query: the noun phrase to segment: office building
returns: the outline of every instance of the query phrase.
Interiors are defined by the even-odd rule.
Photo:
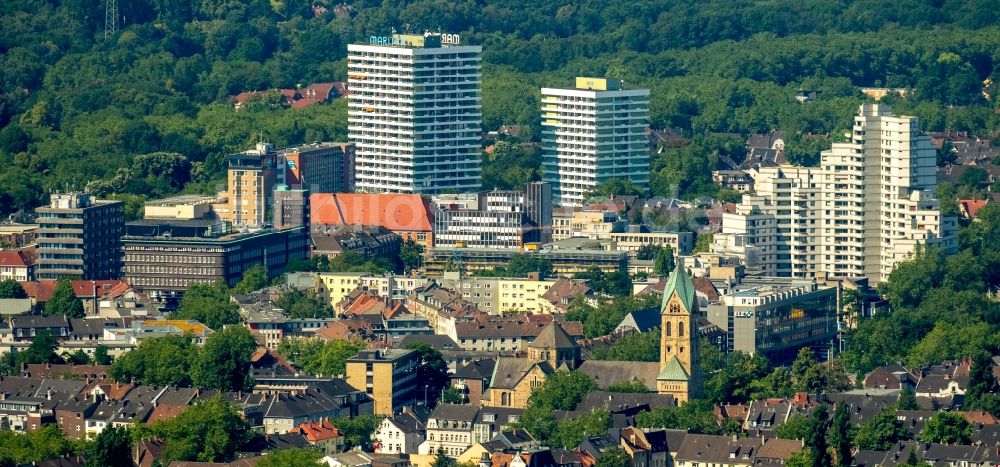
[[[547,182],[529,182],[525,188],[525,216],[532,226],[525,236],[525,242],[548,243],[552,241],[553,223],[553,205],[552,184]]]
[[[265,265],[270,276],[280,275],[289,261],[308,258],[309,242],[306,227],[283,229],[264,229],[247,232],[232,231],[226,222],[213,219],[144,219],[126,223],[126,234],[122,240],[125,256],[125,280],[135,288],[160,301],[171,301],[179,298],[190,285],[196,283],[211,283],[220,280],[233,287],[241,280],[243,272],[257,265]]]
[[[273,221],[274,228],[278,229],[282,229],[294,227],[310,227],[310,191],[307,189],[291,189],[286,185],[279,185],[275,190],[274,194]]]
[[[36,274],[38,279],[57,279],[66,277],[90,280],[119,279],[122,273],[122,260],[121,239],[124,228],[124,219],[122,203],[118,201],[93,199],[90,195],[83,193],[53,193],[50,198],[50,204],[36,209],[38,227],[37,252],[39,259]]]
[[[272,203],[273,190],[275,186],[278,155],[270,143],[257,143],[255,149],[228,156],[227,185],[228,208],[219,214],[220,218],[240,227],[263,227],[267,222],[267,212]]]
[[[414,350],[400,349],[387,349],[385,350],[364,350],[346,361],[346,378],[349,385],[364,391],[374,399],[374,415],[379,416],[391,416],[401,411],[405,406],[414,404],[423,385],[417,379],[417,367],[420,361],[420,354]]]
[[[645,133],[648,123],[649,89],[625,90],[620,80],[605,78],[577,78],[575,88],[542,88],[542,116],[543,180],[552,184],[553,196],[557,204],[564,206],[581,206],[585,196],[605,180],[617,178],[629,180],[641,188],[649,185],[649,143]]]
[[[527,226],[524,209],[524,194],[517,191],[492,191],[479,194],[476,209],[442,209],[435,212],[434,221],[434,238],[435,246],[452,247],[496,248],[520,248],[523,244]]]
[[[713,251],[720,253],[746,251],[748,270],[779,277],[820,278],[868,277],[875,282],[885,280],[898,262],[910,256],[918,245],[935,245],[947,253],[957,250],[956,218],[941,216],[939,201],[934,197],[936,186],[935,149],[929,137],[920,133],[917,118],[893,115],[886,105],[864,104],[855,119],[850,143],[834,143],[832,149],[822,153],[820,167],[805,168],[788,166],[762,167],[755,181],[756,195],[745,195],[736,212],[723,214],[722,234],[717,235]]]
[[[730,285],[721,291],[719,303],[707,305],[707,316],[709,321],[726,331],[728,352],[738,351],[750,354],[763,354],[774,364],[791,364],[801,347],[809,347],[825,355],[837,333],[837,288],[820,286],[816,282],[793,279],[767,278],[754,279],[746,278],[739,284]]]
[[[306,189],[313,193],[334,193],[354,191],[355,144],[350,143],[322,142],[290,147],[279,150],[279,158],[277,182],[293,189]]]
[[[427,33],[423,35],[394,34],[389,37],[372,36],[367,44],[349,44],[348,49],[348,82],[350,87],[348,119],[349,139],[357,145],[356,166],[356,191],[434,194],[445,191],[458,192],[477,191],[480,186],[481,124],[481,47],[461,45],[459,35]]]

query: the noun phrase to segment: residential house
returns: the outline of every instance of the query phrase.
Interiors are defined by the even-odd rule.
[[[328,419],[324,419],[317,422],[306,422],[298,426],[293,432],[304,436],[311,446],[318,448],[325,454],[331,454],[343,452],[346,444],[344,435]]]
[[[463,395],[465,402],[474,405],[480,405],[484,394],[490,385],[491,379],[496,363],[496,358],[487,358],[473,361],[457,369],[451,376],[451,386],[457,390]]]
[[[426,440],[426,426],[429,415],[424,407],[403,407],[402,412],[393,416],[384,418],[373,435],[373,446],[376,454],[416,454],[420,445]]]
[[[37,256],[30,250],[0,250],[0,280],[32,281],[35,280],[35,272],[38,260]]]
[[[470,447],[474,441],[474,425],[479,408],[474,406],[455,404],[439,404],[428,418],[427,427],[427,439],[421,447],[421,454],[432,454],[441,449],[450,457],[457,457]]]

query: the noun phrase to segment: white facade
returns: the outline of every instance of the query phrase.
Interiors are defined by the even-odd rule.
[[[761,168],[756,180],[757,195],[745,195],[735,214],[723,214],[723,232],[716,245],[740,243],[730,240],[737,239],[756,250],[756,261],[748,261],[748,267],[755,267],[768,275],[805,278],[846,277],[866,276],[877,282],[885,280],[898,262],[910,256],[918,245],[936,245],[947,253],[957,249],[956,219],[940,216],[940,202],[933,195],[936,185],[935,150],[928,136],[921,135],[916,117],[891,116],[891,110],[885,105],[865,104],[855,118],[851,143],[835,143],[831,150],[823,152],[819,169],[787,166]]]
[[[480,185],[481,125],[481,46],[440,45],[441,35],[414,36],[394,35],[388,45],[370,45],[352,44],[348,46],[349,120],[349,139],[356,144],[356,189],[361,192],[428,193],[477,191]],[[387,42],[373,37],[370,42],[380,44]],[[456,36],[445,35],[452,44]]]
[[[397,425],[392,418],[384,418],[373,436],[377,446],[376,453],[381,454],[417,454],[419,445],[425,441],[424,432],[417,430],[408,430],[403,427]]]
[[[580,206],[584,200],[584,196],[604,180],[615,178],[628,179],[642,188],[649,185],[649,145],[645,132],[648,125],[649,89],[624,90],[616,79],[577,78],[577,88],[541,88],[542,108],[543,180],[552,183],[554,203],[564,206]]]

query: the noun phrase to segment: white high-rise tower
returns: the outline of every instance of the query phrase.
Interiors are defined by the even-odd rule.
[[[584,200],[585,195],[603,181],[614,178],[628,179],[643,189],[649,185],[649,143],[647,138],[649,89],[625,90],[620,80],[601,78],[577,78],[575,88],[541,88],[542,110],[543,180],[552,184],[553,198],[556,203],[565,206],[579,206]]]
[[[919,245],[933,245],[948,253],[957,250],[956,219],[940,215],[940,203],[934,196],[936,185],[935,150],[930,138],[920,132],[918,120],[914,117],[894,116],[887,105],[864,104],[855,118],[850,142],[833,144],[832,149],[822,152],[820,168],[782,166],[761,168],[755,180],[756,194],[744,196],[736,212],[723,214],[723,233],[718,235],[713,251],[725,253],[726,248],[735,245],[751,266],[768,275],[808,278],[867,277],[876,282],[885,280],[898,262],[910,256]]]
[[[422,35],[371,36],[368,44],[352,44],[348,46],[349,120],[349,139],[356,144],[356,189],[361,192],[426,193],[477,191],[480,187],[481,128],[481,46],[462,46],[458,35],[429,33]]]

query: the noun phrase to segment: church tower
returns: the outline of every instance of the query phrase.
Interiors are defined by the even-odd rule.
[[[657,393],[673,395],[678,404],[700,396],[701,384],[700,355],[699,347],[700,335],[694,321],[699,308],[694,286],[690,277],[683,267],[679,266],[674,269],[664,288],[661,310],[661,340],[660,373],[657,380]]]
[[[528,359],[537,362],[547,362],[555,370],[561,370],[572,371],[580,364],[580,350],[574,339],[569,336],[559,323],[553,319],[528,346]]]

